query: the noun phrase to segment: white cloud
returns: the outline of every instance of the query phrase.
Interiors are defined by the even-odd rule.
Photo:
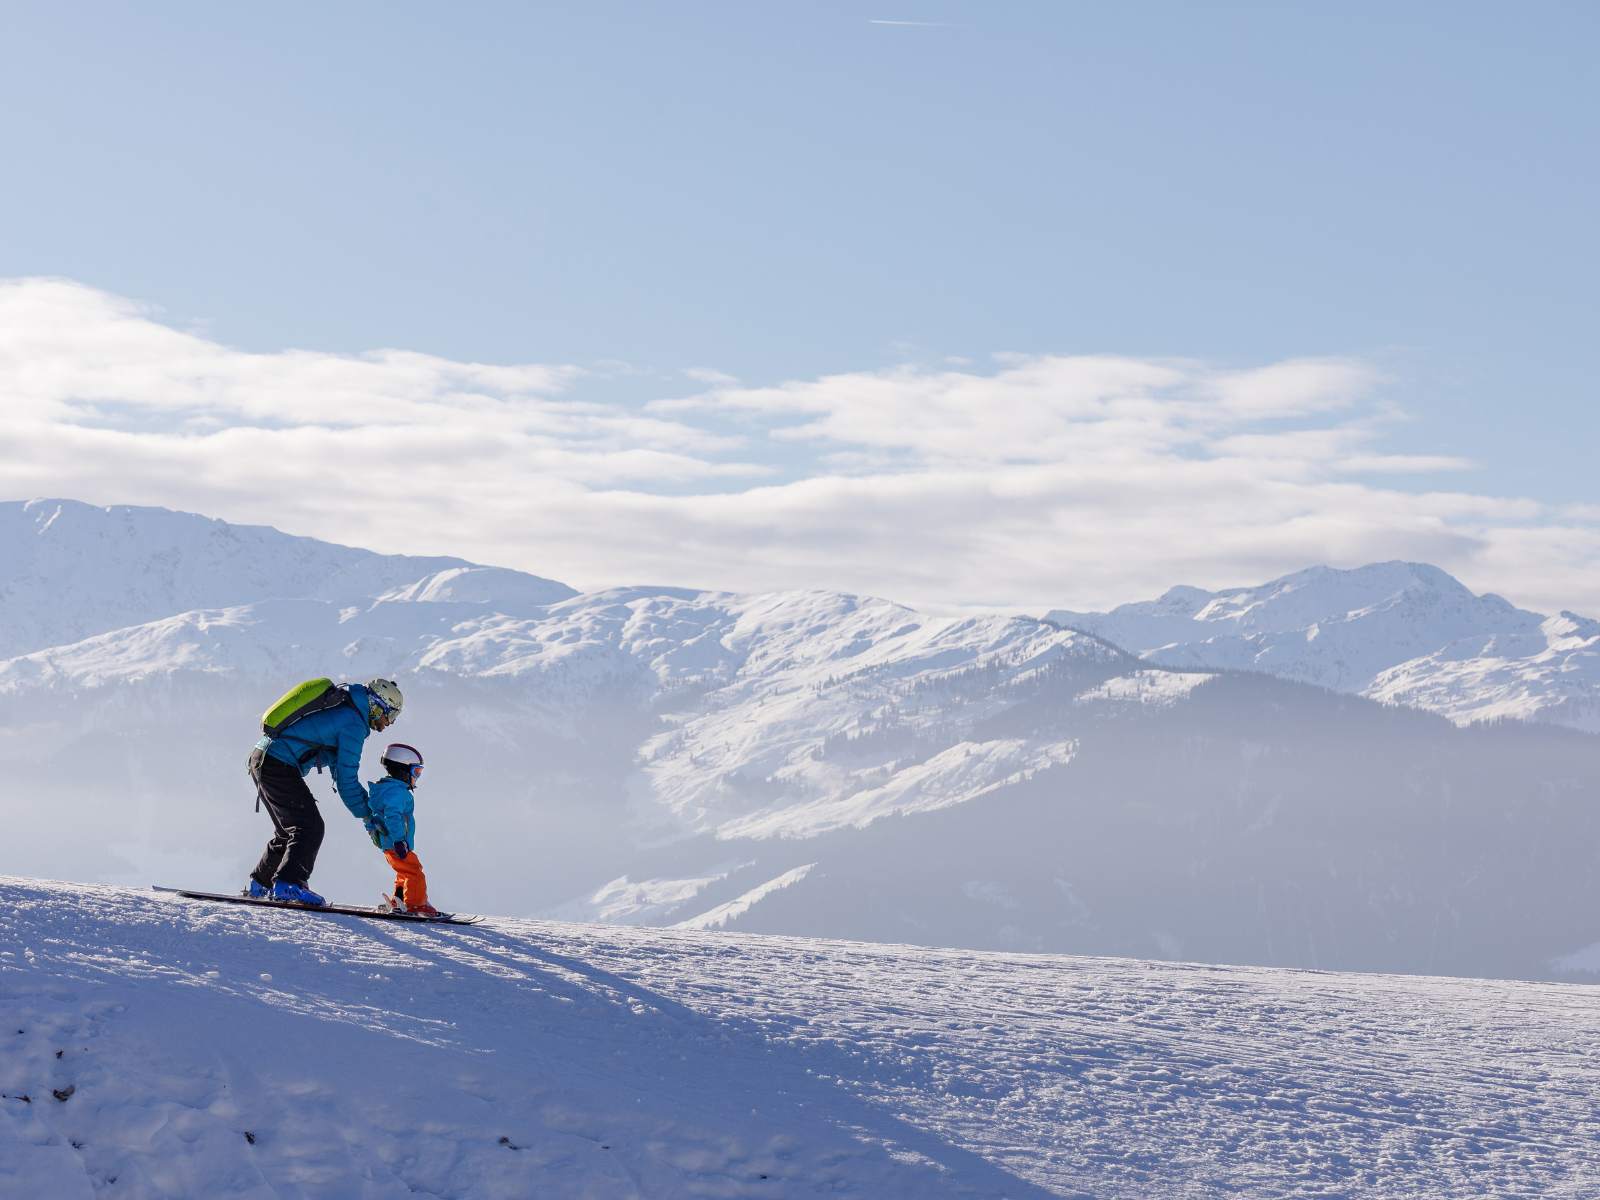
[[[1435,562],[1470,584],[1540,608],[1600,612],[1600,516],[1590,505],[1554,510],[1531,500],[1373,486],[1352,475],[1460,470],[1461,460],[1384,454],[1380,439],[1394,415],[1373,397],[1383,380],[1359,361],[1301,360],[1228,372],[1191,361],[1005,355],[994,372],[904,367],[751,389],[704,367],[684,371],[712,391],[635,410],[582,400],[585,372],[566,366],[489,367],[405,352],[248,354],[161,324],[141,306],[64,280],[14,280],[0,286],[0,495],[166,505],[389,551],[454,554],[558,577],[580,587],[647,581],[746,590],[815,586],[874,593],[914,603],[1086,608],[1150,596],[1179,581],[1209,587],[1250,583],[1318,562],[1344,566],[1397,557]]]
[[[1477,465],[1471,460],[1456,457],[1366,454],[1352,456],[1340,460],[1333,465],[1340,471],[1351,473],[1416,473],[1471,469]]]
[[[738,385],[739,379],[711,368],[701,367],[682,368],[682,374],[686,377],[707,385],[720,386]]]
[[[1216,399],[1223,410],[1236,416],[1249,417],[1293,416],[1345,408],[1357,397],[1365,394],[1376,384],[1377,378],[1371,369],[1362,364],[1345,360],[1326,359],[1322,360],[1297,360],[1252,370],[1221,373],[1203,383],[1200,390]]]

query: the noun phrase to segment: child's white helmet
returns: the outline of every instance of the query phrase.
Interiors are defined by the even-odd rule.
[[[420,752],[410,745],[398,743],[388,745],[383,754],[383,761],[387,763],[391,762],[398,765],[415,766],[423,766],[423,757]]]
[[[423,758],[420,752],[410,745],[395,743],[386,748],[380,762],[390,774],[406,783],[408,787],[414,787],[418,780],[423,766]]]

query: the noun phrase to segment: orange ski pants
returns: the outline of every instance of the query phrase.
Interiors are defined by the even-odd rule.
[[[417,854],[412,850],[404,860],[398,859],[392,850],[384,850],[384,856],[396,873],[395,894],[407,908],[416,908],[428,904],[426,879]]]

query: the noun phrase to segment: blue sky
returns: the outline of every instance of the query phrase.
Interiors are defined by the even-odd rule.
[[[1599,368],[1590,349],[1597,312],[1597,9],[1585,5],[895,4],[23,4],[0,8],[0,138],[12,183],[0,191],[0,277],[56,276],[152,307],[165,324],[259,356],[294,348],[343,356],[387,347],[462,363],[573,365],[569,396],[641,416],[649,403],[695,396],[726,375],[754,390],[914,366],[994,378],[1018,355],[1192,359],[1203,376],[1306,359],[1357,361],[1370,380],[1338,420],[1377,430],[1364,470],[1346,453],[1341,486],[1538,501],[1544,521],[1597,501],[1591,461],[1600,438]],[[701,405],[704,460],[762,465],[767,484],[863,470],[861,452],[748,424],[763,404]],[[262,519],[272,506],[130,478],[121,499],[163,499],[238,519]],[[647,494],[729,493],[747,485],[725,470],[628,483]],[[1223,556],[1180,581],[1235,584],[1270,563]],[[1322,429],[1327,408],[1278,408],[1261,433]],[[1285,569],[1369,550],[1325,538],[1284,554]],[[1051,582],[1051,604],[1135,596],[1066,596]],[[1010,402],[987,396],[1003,428]],[[52,481],[12,474],[12,490]],[[1589,578],[1590,549],[1570,559]]]

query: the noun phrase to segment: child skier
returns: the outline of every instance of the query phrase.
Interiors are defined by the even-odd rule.
[[[372,782],[368,788],[369,815],[363,822],[374,844],[384,850],[386,860],[395,871],[394,906],[410,913],[436,916],[437,910],[428,901],[426,880],[415,850],[414,790],[423,768],[423,756],[412,746],[396,743],[386,748],[380,763],[388,773],[385,778]]]

